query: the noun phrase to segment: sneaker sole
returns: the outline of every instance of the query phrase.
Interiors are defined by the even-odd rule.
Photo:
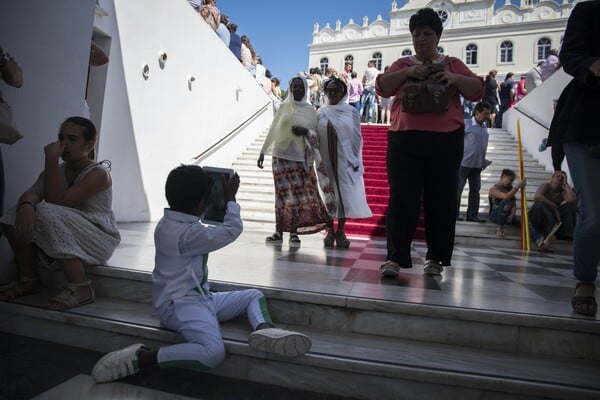
[[[137,373],[138,371],[131,372],[119,369],[116,377],[111,375],[109,376],[103,376],[103,369],[107,367],[105,365],[107,360],[113,358],[113,354],[117,351],[113,351],[103,356],[94,366],[91,374],[93,379],[98,383],[111,382]],[[143,343],[139,343],[128,346],[120,351],[124,351],[128,349],[134,349],[138,350],[145,347]]]
[[[384,277],[397,277],[399,274],[399,272],[389,269],[387,270],[382,270],[381,272],[381,276]]]
[[[424,273],[425,275],[436,276],[441,276],[443,271],[436,270],[430,269],[424,269]]]
[[[250,347],[257,351],[272,353],[285,357],[297,357],[303,355],[310,350],[312,344],[310,339],[305,335],[297,333],[290,333],[287,335],[275,338],[269,336],[256,331],[248,340]]]

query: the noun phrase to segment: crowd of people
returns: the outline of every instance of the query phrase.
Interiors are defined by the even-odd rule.
[[[386,222],[387,256],[379,271],[383,278],[396,278],[402,268],[412,268],[411,245],[423,204],[427,250],[423,273],[437,277],[451,264],[461,191],[468,180],[470,193],[466,221],[483,222],[478,213],[481,171],[491,163],[486,158],[488,136],[487,121],[497,112],[495,125],[514,99],[515,85],[511,74],[498,86],[494,70],[484,79],[475,75],[459,58],[437,53],[444,26],[436,12],[426,7],[410,17],[409,26],[416,55],[401,57],[381,73],[370,60],[361,81],[349,62],[339,75],[328,68],[323,78],[318,68],[290,79],[287,97],[280,103],[256,163],[264,169],[265,154],[270,154],[275,190],[275,231],[265,239],[267,243],[282,243],[284,233],[289,233],[289,245],[300,245],[300,235],[326,230],[324,246],[345,249],[352,245],[345,233],[346,218],[370,218],[363,178],[361,122],[375,122],[375,103],[389,112],[387,163],[390,194]],[[100,383],[131,375],[150,365],[181,366],[199,370],[216,367],[226,355],[218,324],[246,312],[253,331],[248,339],[251,348],[293,358],[309,351],[311,340],[303,334],[276,328],[267,311],[265,296],[258,290],[212,293],[208,285],[208,254],[235,241],[243,230],[236,196],[241,178],[235,174],[223,184],[227,210],[222,224],[213,225],[200,222],[214,181],[200,166],[181,166],[170,172],[164,187],[169,207],[155,229],[156,260],[153,275],[153,306],[163,325],[184,335],[185,342],[152,350],[139,343],[106,355],[96,365],[91,376]],[[56,140],[44,146],[45,167],[31,187],[21,195],[16,205],[1,216],[0,225],[13,250],[20,279],[0,289],[0,300],[10,300],[42,291],[41,266],[63,270],[68,287],[48,301],[46,309],[65,310],[94,302],[94,292],[84,266],[105,264],[121,240],[112,209],[110,161],[95,161],[96,130],[90,119],[74,116],[62,122]],[[585,1],[573,8],[560,57],[547,62],[555,69],[559,62],[574,78],[565,90],[553,142],[563,143],[575,188],[571,187],[564,172],[556,171],[549,182],[538,187],[529,214],[531,238],[541,251],[549,245],[554,235],[574,241],[574,270],[578,281],[572,301],[573,312],[592,316],[598,312],[594,294],[600,250],[600,215],[597,186],[593,180],[600,171],[600,142],[592,112],[600,108],[600,56],[598,24],[600,4]],[[516,194],[528,183],[506,168],[489,192],[489,219],[497,225],[496,235],[503,238],[505,225],[518,224]],[[240,37],[240,60],[272,94],[280,98],[279,83],[262,65],[246,36]],[[189,1],[222,39],[235,37],[235,27],[223,30],[228,25],[213,0]],[[3,52],[0,70],[3,82],[20,86],[8,70],[16,61]],[[463,101],[476,102],[472,117],[464,119]],[[526,75],[515,92],[527,93]]]
[[[277,110],[282,101],[282,94],[279,86],[280,80],[272,75],[271,71],[264,66],[261,58],[257,53],[252,44],[250,38],[246,35],[239,36],[237,32],[238,28],[237,24],[230,22],[229,17],[221,13],[221,11],[216,5],[216,0],[188,0],[188,2],[207,24],[211,27],[226,46],[256,80],[259,85],[271,99],[274,109]]]
[[[502,128],[502,116],[505,112],[546,80],[561,67],[557,49],[551,49],[549,55],[544,61],[540,61],[526,73],[520,75],[517,82],[514,78],[515,74],[511,72],[507,73],[503,81],[499,83],[496,79],[498,72],[492,69],[485,78],[485,97],[482,99],[491,105],[491,110],[490,117],[487,123],[488,127]]]

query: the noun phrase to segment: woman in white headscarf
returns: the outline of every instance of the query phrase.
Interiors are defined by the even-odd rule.
[[[263,169],[264,154],[271,154],[276,196],[275,202],[276,220],[276,232],[266,238],[267,243],[282,243],[283,232],[290,232],[289,244],[300,245],[298,234],[313,233],[326,228],[332,221],[330,214],[335,206],[335,201],[331,187],[327,185],[327,176],[322,176],[323,168],[319,172],[319,182],[326,192],[331,193],[330,200],[326,200],[327,208],[320,196],[314,167],[315,161],[320,162],[320,156],[315,146],[317,142],[316,134],[317,116],[312,106],[308,101],[308,84],[304,77],[295,77],[290,81],[288,95],[281,105],[274,118],[257,162],[258,167]]]
[[[324,90],[326,97],[326,104],[318,110],[318,122],[317,127],[321,152],[327,175],[331,180],[337,202],[337,215],[338,223],[336,232],[331,222],[324,243],[326,247],[331,247],[335,244],[340,248],[348,248],[350,243],[345,234],[345,226],[346,218],[371,218],[372,213],[367,203],[363,178],[364,168],[362,161],[362,138],[360,130],[360,117],[355,107],[349,105],[347,101],[347,87],[343,81],[337,78],[332,78],[325,83]]]

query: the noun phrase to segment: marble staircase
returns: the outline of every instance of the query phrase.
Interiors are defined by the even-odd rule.
[[[269,156],[265,156],[265,168],[261,170],[255,164],[267,132],[263,132],[257,136],[244,153],[234,162],[233,167],[240,174],[241,184],[237,198],[242,207],[242,218],[247,229],[268,232],[272,232],[275,224],[273,179],[270,166],[272,161]],[[517,142],[505,130],[491,129],[488,150],[488,159],[494,161],[482,174],[482,179],[480,207],[480,217],[487,218],[489,208],[487,194],[490,187],[498,182],[502,169],[509,168],[518,173]],[[479,224],[470,222],[458,221],[456,231],[456,243],[461,244],[517,248],[520,247],[519,230],[507,227],[507,236],[503,238],[495,238],[495,225],[489,222]],[[539,185],[549,181],[551,174],[528,154],[524,152],[524,168],[528,183],[526,191],[529,206],[533,205],[533,196]],[[466,210],[469,189],[467,184],[462,194],[460,211],[464,214]],[[557,249],[568,250],[572,244],[558,240],[554,245]],[[381,153],[381,157],[385,158],[385,153]]]
[[[406,303],[261,287],[268,299],[271,314],[280,327],[302,331],[313,339],[312,351],[299,358],[285,359],[252,351],[246,342],[250,329],[245,319],[239,319],[224,324],[222,331],[228,353],[225,363],[211,372],[218,375],[357,399],[600,399],[600,348],[599,344],[600,326],[595,320],[562,318]],[[107,267],[93,267],[88,270],[98,297],[95,303],[64,312],[48,311],[38,307],[48,299],[48,292],[22,298],[13,303],[0,302],[0,330],[8,332],[105,352],[139,341],[154,347],[183,341],[179,335],[161,328],[151,309],[151,277],[150,273]],[[224,282],[212,282],[212,290],[232,290],[244,287]]]

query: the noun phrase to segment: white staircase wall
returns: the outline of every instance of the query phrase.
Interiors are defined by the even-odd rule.
[[[26,137],[13,146],[2,146],[6,176],[6,207],[15,204],[21,193],[31,185],[44,166],[43,146],[56,139],[60,122],[71,115],[83,115],[92,34],[108,54],[110,61],[106,66],[90,67],[90,90],[96,91],[90,102],[92,118],[100,128],[98,159],[111,159],[114,195],[113,207],[119,221],[147,221],[159,219],[165,206],[164,183],[169,171],[175,166],[194,162],[193,158],[242,125],[237,134],[200,160],[201,165],[231,166],[234,157],[273,120],[269,99],[254,79],[185,0],[147,0],[143,2],[122,0],[91,0],[21,0],[0,2],[0,44],[15,56],[24,72],[24,83],[21,89],[2,87],[3,96],[13,105],[15,123]],[[163,69],[159,63],[159,52],[168,54]],[[146,63],[150,69],[148,80],[142,77],[142,68]],[[188,85],[191,75],[196,80]]]
[[[193,163],[193,158],[243,123],[269,103],[269,99],[256,82],[218,37],[185,0],[147,0],[142,3],[125,0],[99,1],[107,16],[96,15],[95,27],[111,38],[110,59],[102,119],[100,158],[109,158],[113,164],[114,209],[119,221],[146,221],[159,219],[166,204],[164,196],[164,182],[170,170],[180,164]],[[257,133],[269,125],[272,119],[272,111],[268,106],[259,117],[243,128],[237,136],[200,161],[201,165],[231,166],[233,159]],[[159,63],[159,55],[162,51],[168,55],[163,68]],[[143,78],[142,68],[147,64],[151,70],[147,80]],[[191,76],[196,79],[189,84]]]
[[[572,78],[560,69],[542,84],[525,97],[503,115],[503,128],[507,130],[513,137],[517,138],[517,119],[520,123],[521,135],[523,148],[530,153],[533,158],[546,168],[549,172],[553,171],[550,147],[545,152],[539,152],[538,148],[543,138],[548,137],[548,131],[554,112],[554,100],[558,99],[563,89]],[[566,160],[563,164],[563,169],[568,171]],[[532,120],[527,115],[533,116]]]
[[[31,186],[44,167],[44,145],[56,140],[60,123],[69,116],[82,114],[94,14],[94,0],[64,0],[58,1],[20,0],[16,1],[0,1],[0,43],[5,50],[13,55],[23,71],[23,87],[12,88],[0,82],[0,89],[4,98],[12,105],[13,121],[25,138],[10,146],[1,145],[4,162],[6,187],[5,208],[13,207],[24,190]]]

